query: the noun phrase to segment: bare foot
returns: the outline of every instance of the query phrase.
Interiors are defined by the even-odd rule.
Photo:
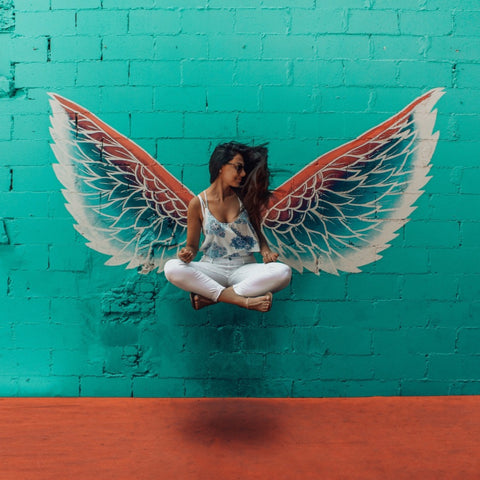
[[[246,303],[245,308],[250,310],[254,310],[264,312],[266,312],[270,310],[272,304],[273,296],[271,292],[269,292],[263,296],[253,297],[246,297]]]
[[[190,298],[192,306],[195,310],[200,310],[200,309],[213,304],[216,303],[211,300],[210,299],[198,294],[190,293]]]

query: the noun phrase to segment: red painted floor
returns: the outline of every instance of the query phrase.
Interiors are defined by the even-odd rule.
[[[480,479],[480,397],[397,397],[330,399],[172,399],[12,398],[0,399],[0,480],[87,479],[143,480],[152,479],[302,479],[328,480],[337,479],[419,479],[423,480]]]

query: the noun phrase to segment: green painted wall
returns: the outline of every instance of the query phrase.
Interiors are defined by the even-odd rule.
[[[167,7],[155,0],[0,0],[0,396],[322,396],[480,394],[480,250],[479,153],[480,71],[480,6],[477,0],[346,0],[341,2],[313,0],[180,0]],[[320,154],[355,137],[395,113],[426,90],[439,86],[446,87],[446,95],[438,102],[440,139],[432,161],[431,179],[411,218],[379,262],[366,266],[361,274],[294,274],[290,288],[276,296],[271,313],[259,314],[224,305],[192,312],[186,294],[167,284],[163,275],[140,276],[121,267],[105,267],[106,257],[89,249],[75,231],[51,165],[55,161],[50,147],[48,90],[77,101],[141,145],[196,192],[208,185],[207,162],[214,145],[223,140],[269,142],[275,186]]]

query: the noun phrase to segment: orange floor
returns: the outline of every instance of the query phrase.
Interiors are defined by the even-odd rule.
[[[0,480],[85,479],[145,480],[150,479],[313,479],[317,480],[346,479],[436,479],[480,479],[480,396],[446,397],[397,397],[330,399],[97,399],[10,398],[0,399]]]

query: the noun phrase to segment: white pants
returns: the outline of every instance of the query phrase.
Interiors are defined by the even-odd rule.
[[[232,286],[235,292],[239,295],[247,297],[263,295],[268,292],[273,292],[281,290],[289,284],[291,276],[291,270],[289,266],[279,262],[263,263],[256,263],[254,255],[245,257],[228,259],[211,259],[205,256],[198,262],[185,263],[178,259],[169,260],[165,265],[164,272],[167,280],[181,289],[201,295],[216,302],[222,291],[227,287]]]

